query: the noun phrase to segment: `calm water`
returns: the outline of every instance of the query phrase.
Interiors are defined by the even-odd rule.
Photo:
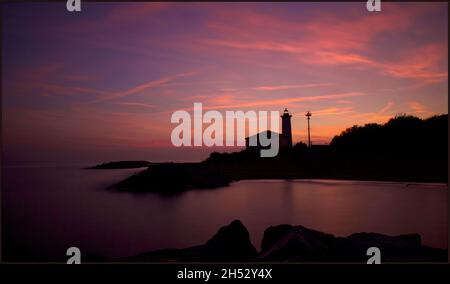
[[[229,187],[213,190],[190,191],[173,197],[164,197],[154,194],[138,195],[109,192],[104,188],[142,169],[122,170],[84,170],[77,166],[43,167],[11,167],[3,169],[3,233],[5,253],[38,255],[49,260],[63,256],[68,247],[76,246],[85,252],[90,251],[112,257],[127,256],[155,249],[175,247],[180,248],[204,243],[222,226],[239,218],[249,230],[253,244],[259,249],[264,229],[269,226],[285,223],[304,226],[342,236],[357,232],[371,231],[393,235],[409,233],[421,233],[424,244],[447,249],[447,185],[433,184],[429,185],[417,184],[363,182],[341,181],[291,181],[277,180],[243,181],[234,183]]]

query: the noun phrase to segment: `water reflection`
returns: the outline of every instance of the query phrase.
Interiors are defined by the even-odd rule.
[[[139,170],[109,170],[105,171],[83,170],[78,167],[67,167],[23,168],[17,167],[3,169],[3,221],[4,253],[15,254],[34,254],[48,260],[64,254],[67,247],[76,245],[84,251],[96,252],[111,257],[127,256],[150,250],[175,247],[186,247],[204,243],[222,226],[234,219],[240,219],[249,230],[253,244],[259,249],[264,230],[269,226],[283,224],[301,225],[342,236],[361,231],[376,232],[393,235],[409,233],[420,233],[425,244],[436,247],[447,248],[447,185],[432,185],[415,184],[364,182],[277,180],[243,181],[232,183],[229,187],[213,190],[196,190],[165,198],[155,194],[140,195],[113,193],[104,188]]]

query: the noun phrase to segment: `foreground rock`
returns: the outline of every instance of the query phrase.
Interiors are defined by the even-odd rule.
[[[366,262],[368,258],[365,253],[369,247],[376,247],[380,249],[383,262],[411,262],[446,261],[447,257],[447,250],[436,249],[421,245],[421,238],[419,234],[414,234],[395,236],[390,236],[374,233],[361,233],[353,234],[347,237],[336,237],[332,235],[306,228],[302,226],[280,225],[266,229],[262,243],[262,251],[257,259],[261,261],[276,261],[327,262],[341,261],[346,262]]]
[[[431,248],[421,244],[421,237],[417,234],[390,236],[374,233],[361,233],[353,234],[347,237],[337,237],[333,235],[313,230],[300,226],[282,225],[270,227],[265,230],[260,253],[258,253],[250,241],[248,230],[238,219],[223,227],[205,244],[184,249],[166,249],[148,252],[126,258],[111,260],[123,262],[187,262],[224,261],[231,262],[235,261],[280,262],[360,262],[365,263],[369,258],[366,254],[368,247],[378,247],[381,251],[381,262],[447,262],[447,250]],[[84,258],[85,261],[109,261],[96,255],[95,259]]]
[[[235,220],[228,225],[223,227],[208,241],[205,244],[185,249],[171,249],[161,250],[140,254],[136,256],[123,259],[119,261],[244,261],[256,258],[257,252],[253,245],[251,244],[248,231],[239,220]]]

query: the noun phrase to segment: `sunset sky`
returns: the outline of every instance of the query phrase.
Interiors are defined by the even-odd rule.
[[[448,3],[382,3],[382,13],[367,12],[365,1],[358,3],[185,3],[82,3],[82,13],[68,13],[62,3],[23,3],[3,5],[2,46],[2,111],[3,157],[8,161],[100,161],[122,159],[170,160],[183,161],[204,159],[213,148],[174,148],[169,137],[174,126],[170,122],[171,114],[178,109],[191,110],[194,102],[202,102],[205,109],[228,110],[283,110],[286,106],[293,115],[292,122],[294,142],[306,141],[306,126],[305,111],[312,111],[312,141],[316,144],[328,143],[334,135],[353,125],[374,122],[383,123],[400,112],[425,117],[448,112]]]

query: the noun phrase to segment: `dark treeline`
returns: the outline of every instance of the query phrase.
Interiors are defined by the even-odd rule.
[[[330,145],[314,145],[310,149],[304,142],[299,142],[290,149],[283,149],[276,158],[259,158],[259,149],[247,149],[240,152],[230,153],[212,153],[204,163],[211,165],[222,165],[225,173],[230,174],[238,179],[243,178],[325,178],[424,182],[447,182],[448,138],[448,114],[422,119],[412,116],[404,115],[396,116],[384,124],[369,123],[363,126],[354,126],[347,129],[332,139]]]
[[[376,154],[393,155],[398,157],[407,156],[419,157],[420,156],[431,156],[438,159],[443,158],[447,161],[448,133],[448,115],[444,115],[434,116],[423,120],[413,116],[402,115],[391,119],[386,123],[382,125],[373,123],[362,126],[354,126],[345,130],[341,134],[334,137],[330,144],[336,151],[344,151],[350,153],[357,153]]]

